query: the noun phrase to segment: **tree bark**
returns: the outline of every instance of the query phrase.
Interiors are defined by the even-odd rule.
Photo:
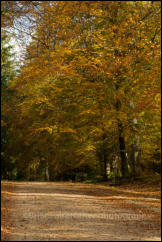
[[[131,146],[130,164],[131,166],[131,174],[133,180],[135,177],[136,170],[135,167],[135,148],[133,143]]]
[[[103,175],[104,181],[107,181],[108,179],[107,169],[108,157],[107,147],[106,143],[106,139],[107,135],[103,127],[103,131],[104,131],[102,136],[103,144],[103,156],[104,170],[104,174]]]
[[[104,176],[103,174],[104,181],[107,181],[108,180],[107,171],[107,153],[106,155],[105,151],[103,151],[103,155],[104,169]]]
[[[45,180],[48,181],[49,181],[49,165],[47,161],[45,169]]]
[[[128,175],[128,167],[126,154],[125,145],[125,141],[123,133],[123,127],[122,122],[118,119],[117,118],[118,128],[119,135],[118,137],[120,150],[121,162],[121,172],[123,177],[127,177]],[[121,106],[121,103],[119,99],[118,98],[116,103],[115,107],[116,105],[116,110],[119,111]],[[116,86],[116,89],[118,89],[118,86]]]
[[[118,119],[118,123],[119,139],[120,152],[121,160],[121,172],[123,177],[127,177],[128,175],[128,167],[126,154],[125,149],[125,142],[123,134],[123,128],[122,124]]]

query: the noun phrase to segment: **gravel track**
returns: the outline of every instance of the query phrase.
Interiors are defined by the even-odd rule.
[[[6,206],[8,207],[7,216],[2,212],[2,224],[3,228],[2,233],[2,241],[90,241],[161,241],[160,214],[160,199],[144,197],[127,196],[127,194],[121,194],[111,187],[107,187],[101,188],[101,186],[78,183],[50,182],[2,182],[2,211],[4,211]]]

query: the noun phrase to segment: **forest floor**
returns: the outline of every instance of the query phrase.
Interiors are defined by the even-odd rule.
[[[66,182],[13,182],[1,181],[1,188],[2,195],[1,204],[1,212],[2,210],[1,221],[2,241],[132,241],[161,241],[161,202],[160,185],[146,185],[140,183],[134,184],[124,184],[120,186],[112,187],[106,184],[89,184]]]

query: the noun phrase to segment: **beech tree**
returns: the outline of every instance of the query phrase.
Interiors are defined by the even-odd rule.
[[[156,156],[157,151],[160,155],[160,8],[160,2],[151,2],[147,3],[138,1],[134,2],[128,1],[92,1],[80,2],[52,1],[40,2],[36,4],[32,1],[22,4],[27,12],[21,12],[27,16],[35,24],[34,31],[31,35],[32,41],[27,48],[26,56],[20,75],[14,79],[9,88],[15,91],[12,102],[8,107],[7,111],[9,119],[10,134],[13,138],[8,145],[11,153],[17,157],[21,173],[23,168],[26,174],[35,174],[42,169],[45,179],[54,179],[74,173],[74,178],[76,173],[87,169],[92,176],[102,175],[107,180],[107,166],[112,173],[116,167],[118,176],[125,177],[139,175],[141,167],[149,167],[149,162],[159,161]],[[31,9],[31,5],[36,6]]]

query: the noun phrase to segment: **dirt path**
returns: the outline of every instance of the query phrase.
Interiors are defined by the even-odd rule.
[[[102,186],[77,183],[60,183],[55,182],[51,183],[35,182],[2,182],[2,237],[2,241],[74,241],[129,241],[133,240],[142,241],[161,241],[160,218],[160,201],[159,197],[155,196],[148,197],[147,192],[129,192],[129,190],[125,190]],[[5,211],[6,205],[8,207],[6,219]]]

